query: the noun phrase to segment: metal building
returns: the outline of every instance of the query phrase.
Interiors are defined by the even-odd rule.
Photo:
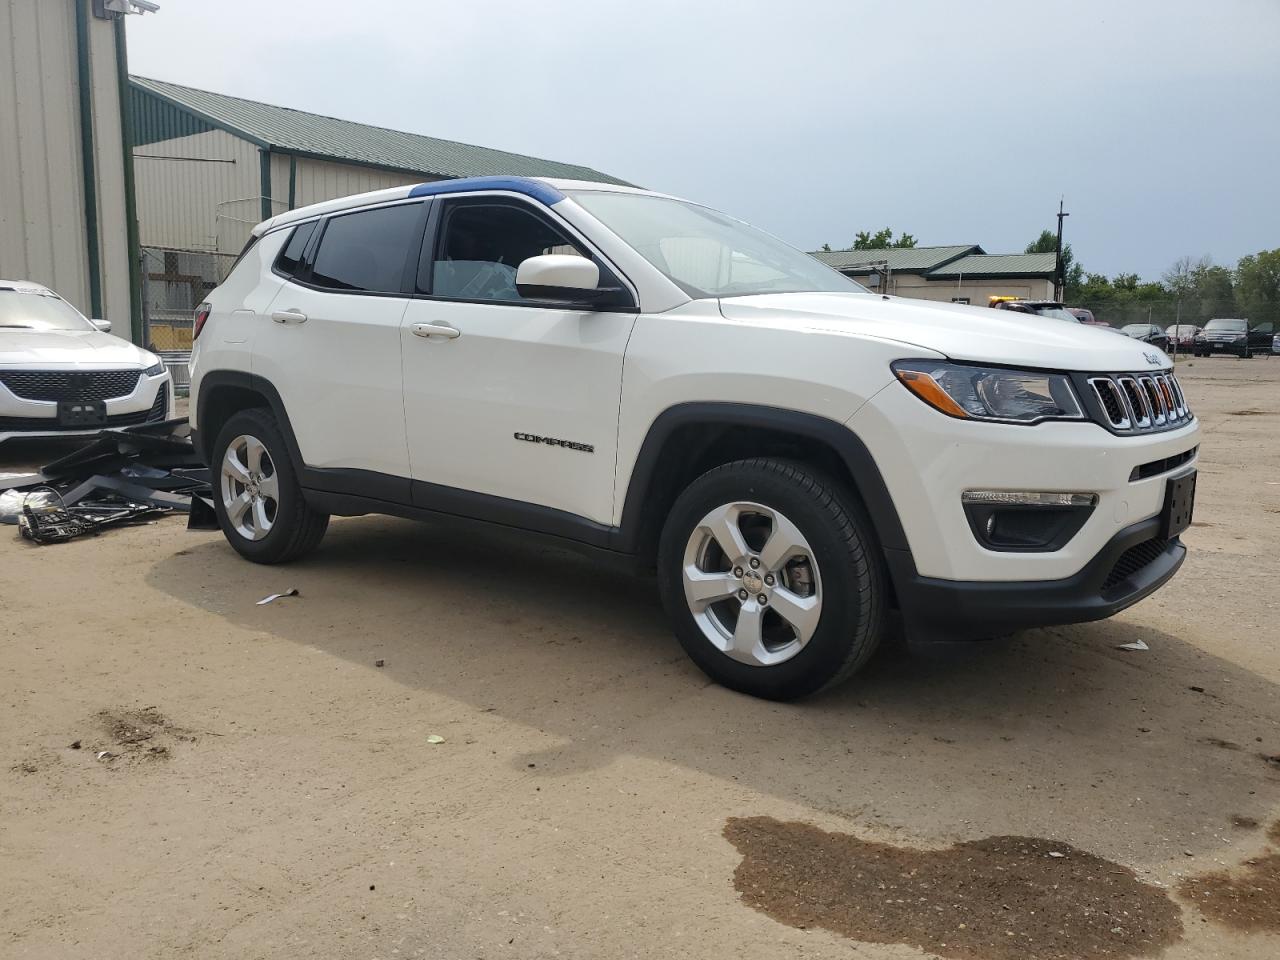
[[[137,340],[142,335],[140,306],[131,291],[137,288],[137,260],[131,254],[134,238],[132,166],[128,151],[128,120],[121,108],[128,91],[123,14],[153,9],[154,4],[132,0],[0,0],[0,83],[0,278],[32,280],[51,287],[90,317],[111,320],[116,335]]]
[[[977,244],[928,247],[816,251],[812,255],[833,268],[881,292],[904,297],[955,302],[986,306],[992,296],[1012,296],[1035,300],[1053,300],[1054,253],[988,255]]]
[[[129,80],[129,110],[132,122],[139,226],[143,251],[145,293],[151,338],[159,348],[183,350],[185,327],[204,290],[217,283],[243,247],[254,224],[284,210],[355,193],[409,183],[492,174],[556,177],[624,182],[590,168],[357,123],[136,76]]]

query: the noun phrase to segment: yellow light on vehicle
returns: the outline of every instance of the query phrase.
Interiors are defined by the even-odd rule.
[[[908,389],[930,405],[948,415],[960,418],[969,418],[969,414],[927,373],[905,369],[899,369],[894,372]]]

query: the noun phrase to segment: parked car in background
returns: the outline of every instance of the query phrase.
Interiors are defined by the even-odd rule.
[[[1073,308],[1067,307],[1067,311],[1073,315],[1084,325],[1110,328],[1110,325],[1104,321],[1098,320],[1090,309],[1082,308]]]
[[[1280,356],[1280,333],[1273,335],[1272,342],[1272,353]]]
[[[1192,324],[1175,324],[1169,326],[1166,331],[1170,342],[1170,346],[1180,351],[1190,352],[1193,348],[1195,339],[1201,332],[1202,327]]]
[[[1157,324],[1147,323],[1136,323],[1126,325],[1120,328],[1120,332],[1131,338],[1145,342],[1166,351],[1170,348],[1170,338],[1166,331]]]
[[[173,405],[172,379],[158,356],[110,334],[108,321],[88,319],[53,291],[32,282],[0,280],[0,442],[20,437],[69,437],[93,434],[104,428],[167,420]]]
[[[1216,318],[1209,321],[1194,342],[1193,353],[1197,356],[1209,356],[1219,353],[1229,354],[1245,359],[1260,354],[1264,356],[1271,352],[1274,341],[1274,325],[1268,322],[1251,328],[1245,318]]]
[[[1137,342],[1052,318],[874,294],[806,254],[701,205],[620,185],[489,176],[409,185],[286,211],[255,227],[246,253],[197,311],[191,367],[193,439],[212,469],[216,513],[228,543],[250,561],[278,564],[317,548],[331,516],[385,513],[427,519],[443,514],[538,532],[657,571],[658,591],[678,639],[701,670],[730,688],[780,700],[802,696],[849,676],[872,655],[894,606],[909,636],[969,638],[999,635],[1024,627],[1101,619],[1130,606],[1172,578],[1187,552],[1178,537],[1191,521],[1199,429],[1166,356]]]
[[[1013,299],[993,299],[989,306],[998,309],[1029,314],[1076,323],[1082,322],[1075,314],[1067,310],[1062,303],[1054,301],[1044,301]]]

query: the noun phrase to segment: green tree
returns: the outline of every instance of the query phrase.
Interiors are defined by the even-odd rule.
[[[904,233],[894,240],[892,228],[887,227],[872,234],[868,231],[859,231],[851,248],[855,250],[867,250],[916,247],[918,241],[912,235]]]
[[[1280,248],[1242,257],[1237,266],[1235,277],[1236,306],[1241,315],[1246,316],[1255,325],[1265,322],[1275,323],[1280,322]]]
[[[1083,266],[1076,261],[1070,244],[1064,244],[1062,253],[1064,282],[1064,297],[1070,303],[1080,298],[1085,281],[1085,272]],[[1053,231],[1047,229],[1042,231],[1038,238],[1027,245],[1025,249],[1025,253],[1056,253],[1057,237]]]

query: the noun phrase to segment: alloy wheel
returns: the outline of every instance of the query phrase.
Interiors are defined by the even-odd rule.
[[[220,466],[220,491],[222,503],[230,526],[243,538],[253,541],[264,539],[272,529],[278,510],[279,488],[274,464],[266,447],[261,441],[251,435],[242,435],[235,438],[227,447]]]
[[[731,659],[754,666],[773,666],[795,657],[812,638],[822,612],[822,587],[818,566],[809,543],[794,523],[772,507],[750,502],[732,502],[714,508],[694,527],[686,546],[682,570],[685,596],[695,621],[705,638]]]

